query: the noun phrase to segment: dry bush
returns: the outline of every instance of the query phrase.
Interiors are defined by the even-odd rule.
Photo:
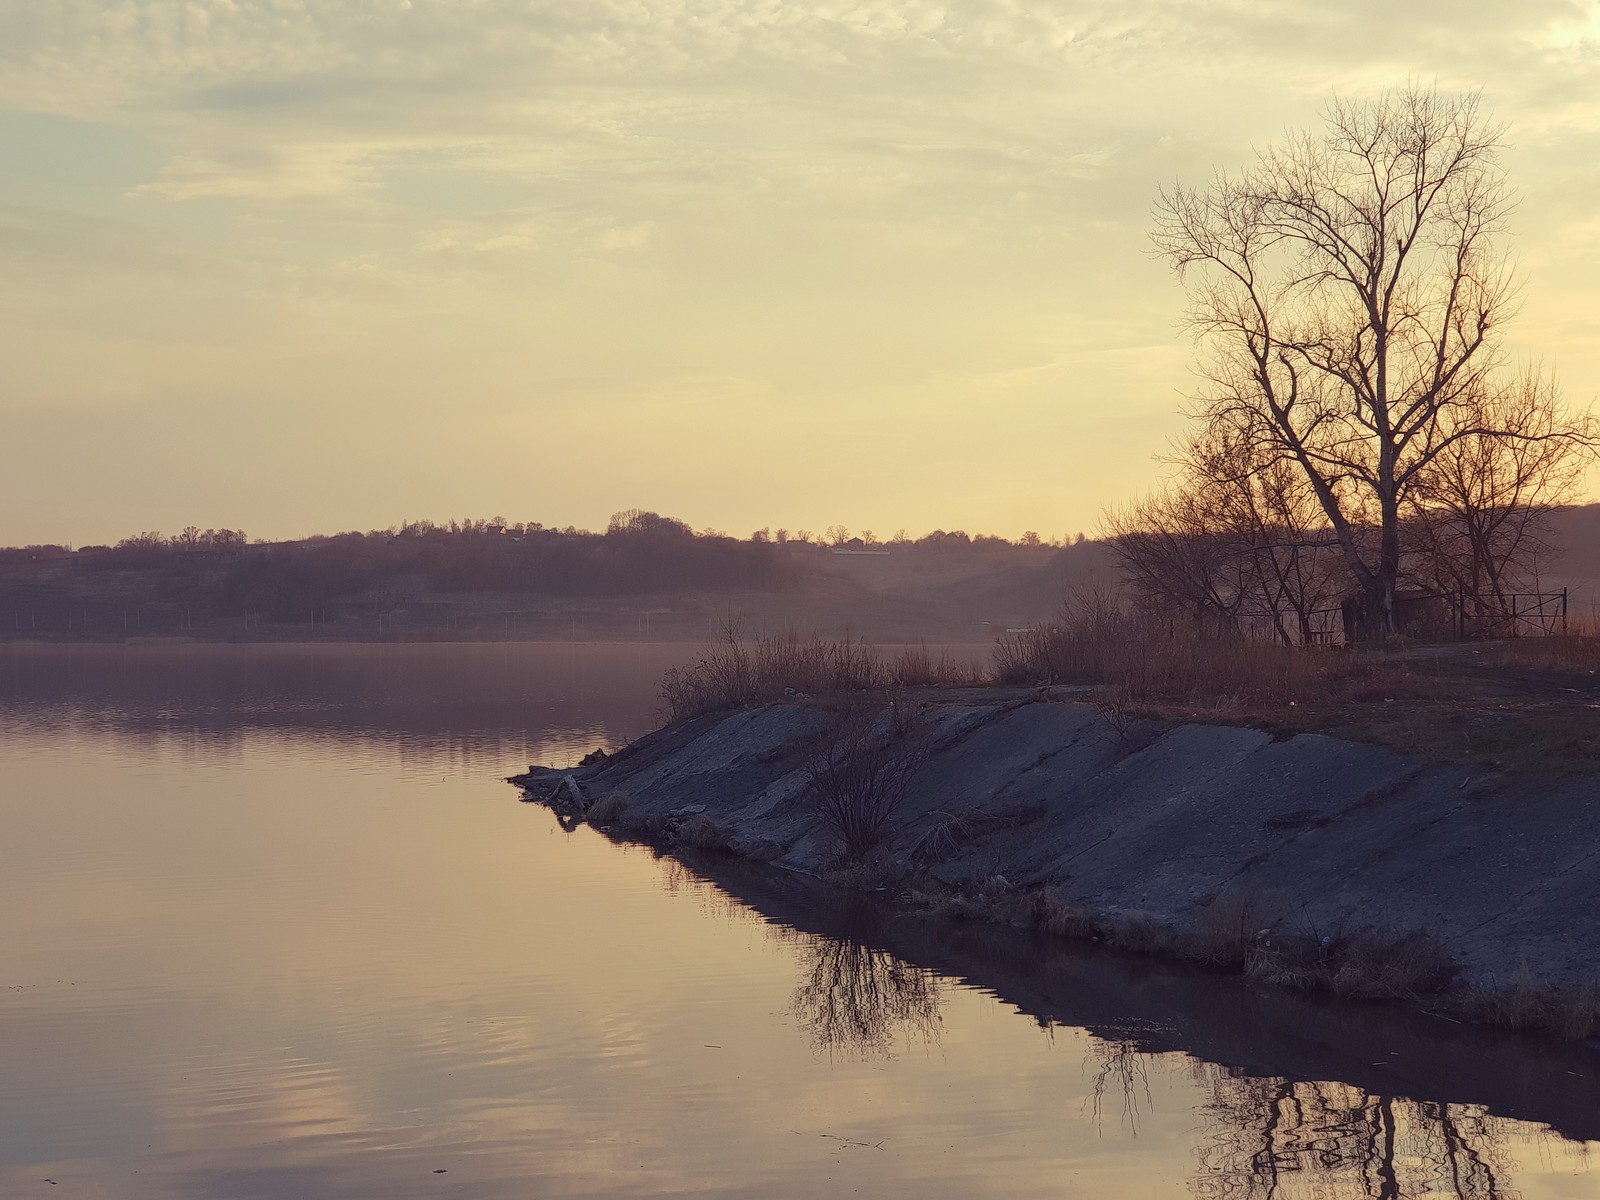
[[[1320,987],[1349,998],[1415,1000],[1444,993],[1460,969],[1434,940],[1420,931],[1398,935],[1368,933],[1334,937],[1272,937],[1250,947],[1245,963],[1245,976],[1267,983],[1293,987]]]
[[[801,635],[792,631],[746,639],[734,625],[729,625],[717,642],[701,650],[690,664],[666,671],[659,692],[670,719],[776,702],[793,694],[824,695],[869,691],[889,687],[934,687],[967,686],[988,681],[979,668],[958,663],[942,652],[936,659],[925,646],[908,648],[888,662],[876,648],[849,636],[837,639]]]
[[[1111,922],[1106,932],[1107,941],[1115,947],[1133,953],[1149,954],[1164,951],[1172,945],[1172,934],[1149,913],[1131,912],[1120,916]]]
[[[729,850],[729,836],[717,823],[703,813],[692,816],[678,828],[676,836],[677,844],[685,849],[722,852]]]
[[[887,664],[888,678],[895,686],[905,688],[927,688],[981,686],[991,681],[989,677],[978,665],[953,660],[946,651],[940,651],[936,658],[925,644],[919,643],[905,648]]]
[[[1021,826],[1043,815],[1043,805],[1033,804],[993,809],[979,807],[965,814],[938,812],[937,818],[912,846],[909,856],[911,862],[923,867],[952,858],[968,843],[987,834]]]
[[[1506,665],[1556,670],[1600,672],[1600,613],[1571,614],[1564,633],[1551,636],[1509,639],[1496,642],[1485,648],[1492,659]]]
[[[1576,1042],[1600,1035],[1600,990],[1592,986],[1565,991],[1538,984],[1525,974],[1510,988],[1473,988],[1452,1007],[1473,1021],[1524,1032],[1548,1032]]]
[[[630,797],[619,791],[613,791],[599,798],[587,808],[586,819],[589,824],[598,826],[615,822],[624,816],[629,806]]]
[[[1412,933],[1395,938],[1367,937],[1353,939],[1343,949],[1329,979],[1329,989],[1342,996],[1375,999],[1414,999],[1438,993],[1449,987],[1459,969],[1437,943],[1422,933]]]
[[[902,705],[892,703],[882,707],[861,706],[847,712],[825,736],[805,769],[809,786],[808,796],[825,827],[837,837],[845,858],[858,859],[881,843],[892,829],[909,793],[914,776],[926,757],[926,741],[918,714]]]
[[[953,921],[976,921],[993,919],[994,911],[986,900],[958,891],[932,893],[919,893],[917,897],[928,916]]]
[[[1101,923],[1091,911],[1066,901],[1058,889],[1052,886],[1046,886],[1029,893],[1023,902],[1023,916],[1030,926],[1052,936],[1084,939],[1100,936],[1102,931]]]
[[[997,642],[994,661],[999,681],[1010,684],[1076,683],[1110,685],[1125,699],[1143,702],[1284,702],[1308,695],[1329,668],[1328,656],[1313,655],[1265,638],[1203,631],[1187,622],[1138,612],[1105,598],[1092,597],[1069,605],[1057,620],[1031,630],[1006,635]]]
[[[1183,957],[1192,961],[1220,967],[1243,968],[1262,941],[1263,927],[1267,923],[1256,904],[1246,898],[1231,897],[1215,901],[1203,910],[1198,927],[1186,937],[1179,949]]]
[[[672,720],[758,703],[761,698],[753,656],[745,643],[730,628],[720,642],[706,648],[688,666],[669,668],[663,677],[659,694]]]

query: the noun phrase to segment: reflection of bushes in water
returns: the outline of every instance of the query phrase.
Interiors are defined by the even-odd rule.
[[[714,882],[700,875],[678,860],[669,856],[658,856],[656,862],[661,874],[663,890],[669,894],[691,897],[704,915],[749,924],[765,924],[761,914]]]
[[[890,953],[853,939],[807,937],[799,949],[804,975],[791,1003],[797,1020],[820,1048],[844,1050],[867,1057],[886,1053],[897,1034],[920,1037],[925,1042],[936,1039],[940,1022],[941,982],[935,973],[900,960]]]
[[[1409,1200],[1413,1197],[1443,1197],[1458,1200],[1513,1200],[1516,1194],[1502,1182],[1508,1167],[1500,1124],[1477,1107],[1373,1095],[1348,1084],[1248,1077],[1206,1063],[1199,1073],[1212,1098],[1200,1108],[1207,1129],[1197,1153],[1197,1171],[1191,1191],[1203,1200],[1264,1200],[1303,1195],[1329,1200]]]

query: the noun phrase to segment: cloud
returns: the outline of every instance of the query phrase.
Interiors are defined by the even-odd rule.
[[[385,363],[405,363],[409,422],[423,422],[425,385],[526,404],[533,426],[617,409],[685,379],[744,379],[775,406],[881,405],[884,425],[929,425],[938,445],[986,385],[1022,363],[1060,363],[1051,384],[1016,385],[1010,420],[1045,427],[1065,412],[1114,413],[1138,463],[1165,444],[1184,377],[1176,289],[1146,252],[1147,209],[1158,183],[1239,162],[1286,127],[1307,125],[1333,90],[1356,95],[1411,79],[1478,88],[1512,128],[1512,174],[1527,195],[1518,247],[1536,271],[1525,317],[1529,329],[1564,329],[1559,308],[1599,304],[1600,244],[1593,236],[1600,45],[1593,5],[1572,0],[1306,3],[1295,0],[527,0],[17,0],[0,7],[0,111],[59,114],[38,127],[80,130],[74,145],[103,158],[124,138],[117,172],[69,172],[46,155],[30,159],[28,228],[0,219],[0,262],[34,264],[0,285],[0,306],[58,329],[12,347],[35,400],[196,392],[211,371],[220,397],[241,392],[223,355],[195,363],[193,343],[231,347],[234,373],[341,406]],[[1600,388],[1600,349],[1563,363],[1579,393]],[[136,328],[142,350],[91,370],[94,346],[123,348]],[[1092,515],[1044,515],[1043,526],[1092,525]],[[686,477],[718,465],[686,447]],[[166,255],[143,287],[135,263]],[[1043,475],[1017,484],[1038,495],[1055,486]],[[74,239],[70,218],[106,218]],[[875,527],[907,523],[904,513],[871,516]],[[906,477],[904,495],[926,495],[931,485]]]

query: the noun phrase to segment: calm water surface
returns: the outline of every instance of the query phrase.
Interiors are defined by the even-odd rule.
[[[1600,1133],[1600,1090],[1591,1053],[1535,1047],[1384,1013],[1255,996],[1226,982],[953,928],[941,931],[730,863],[692,871],[582,830],[569,834],[499,780],[531,761],[554,763],[636,736],[654,724],[654,681],[681,648],[641,646],[195,647],[0,648],[0,1195],[68,1197],[519,1197],[700,1195],[738,1197],[1600,1197],[1589,1150]]]

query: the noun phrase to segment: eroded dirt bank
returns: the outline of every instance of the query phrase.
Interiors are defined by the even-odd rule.
[[[1433,763],[1381,748],[1309,733],[1284,738],[1245,728],[1123,720],[1083,703],[1032,694],[943,696],[924,706],[914,734],[922,748],[906,800],[871,858],[896,889],[922,878],[992,906],[1000,896],[1020,911],[1030,897],[1047,896],[1053,909],[1194,938],[1239,939],[1269,956],[1274,944],[1337,948],[1367,934],[1386,939],[1419,930],[1460,969],[1455,984],[1495,990],[1549,986],[1574,994],[1600,980],[1600,779],[1542,779]],[[814,762],[852,716],[837,707],[799,702],[687,720],[650,734],[609,759],[563,773],[537,768],[514,780],[560,809],[660,841],[693,820],[736,854],[818,874],[838,866],[839,844],[810,801]]]

